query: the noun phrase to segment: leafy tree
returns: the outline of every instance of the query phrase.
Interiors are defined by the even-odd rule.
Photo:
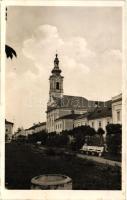
[[[73,129],[73,135],[71,131],[71,136],[72,134],[74,138],[74,142],[72,144],[72,149],[76,150],[80,149],[83,145],[85,143],[90,144],[91,146],[94,137],[96,133],[95,129],[92,128],[92,127],[85,125],[86,126],[77,127]]]
[[[62,132],[60,135],[55,133],[51,134],[53,133],[48,134],[48,139],[47,137],[46,145],[54,147],[62,147],[67,145],[69,141],[69,138],[67,134],[65,133],[67,132]]]
[[[98,128],[97,133],[98,135],[102,135],[106,132],[101,128]]]
[[[119,124],[110,124],[106,126],[107,133],[106,140],[107,146],[107,150],[112,154],[119,154],[121,153],[122,141],[122,126]]]
[[[26,141],[26,136],[22,135],[20,135],[17,137],[17,141],[24,142]]]
[[[108,124],[106,127],[107,135],[110,135],[120,133],[122,132],[122,128],[121,124]]]
[[[16,132],[17,132],[17,133],[21,131],[21,128],[19,127]]]
[[[41,131],[37,133],[33,133],[32,135],[28,135],[28,141],[32,143],[36,143],[37,141],[41,141],[43,145],[44,144],[45,144],[48,136],[46,132],[45,131]]]
[[[97,133],[99,135],[100,139],[100,145],[101,147],[104,143],[104,137],[103,136],[105,132],[102,128],[98,128]]]

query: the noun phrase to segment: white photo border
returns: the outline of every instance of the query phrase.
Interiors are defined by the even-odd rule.
[[[70,199],[77,200],[125,200],[126,172],[126,141],[127,135],[126,137],[127,127],[126,123],[127,121],[127,87],[126,89],[127,81],[126,57],[127,47],[127,39],[126,41],[127,31],[125,26],[125,22],[127,22],[127,6],[125,1],[84,1],[72,1],[68,0],[68,1],[59,0],[50,1],[36,0],[30,1],[32,0],[5,0],[7,1],[2,1],[0,6],[1,14],[1,97],[0,102],[1,114],[0,129],[1,127],[0,142],[1,157],[0,172],[1,179],[0,182],[0,198],[3,200],[21,200],[25,199],[34,200],[72,200]],[[89,191],[83,190],[63,190],[65,191],[59,190],[7,190],[4,185],[5,169],[5,111],[5,39],[6,31],[5,10],[6,6],[79,6],[104,7],[108,6],[115,7],[122,7],[123,13],[123,23],[122,48],[123,52],[122,53],[123,57],[122,76],[122,121],[123,124],[122,137],[122,190],[118,191],[104,190],[87,190]]]

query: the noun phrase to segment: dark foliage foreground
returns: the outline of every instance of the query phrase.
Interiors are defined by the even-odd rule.
[[[117,155],[121,154],[122,148],[122,126],[119,124],[109,124],[109,126],[108,124],[106,128],[107,132],[106,142],[107,144],[107,150],[113,155]]]
[[[5,51],[7,58],[11,58],[12,60],[13,56],[17,57],[16,51],[11,47],[7,45],[5,45]]]
[[[72,178],[73,182],[73,189],[81,190],[121,190],[121,172],[119,167],[112,167],[107,165],[101,164],[96,164],[95,162],[78,158],[75,156],[63,156],[63,154],[59,155],[51,154],[40,151],[32,145],[14,144],[6,144],[6,159],[5,176],[6,188],[11,189],[30,189],[30,181],[32,177],[42,174],[49,173],[58,173],[67,175]]]

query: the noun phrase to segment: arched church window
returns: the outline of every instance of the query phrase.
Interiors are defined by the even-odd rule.
[[[56,89],[60,90],[59,89],[59,82],[56,82]]]

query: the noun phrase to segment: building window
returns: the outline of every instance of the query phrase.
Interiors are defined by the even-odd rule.
[[[101,121],[99,121],[99,127],[101,127]]]
[[[120,119],[120,111],[117,111],[117,120],[119,123]]]
[[[60,90],[59,89],[59,82],[56,82],[56,89]]]
[[[107,124],[109,124],[109,121],[107,121]]]
[[[94,122],[92,122],[92,126],[94,129]]]
[[[6,132],[8,132],[8,129],[6,127]]]

